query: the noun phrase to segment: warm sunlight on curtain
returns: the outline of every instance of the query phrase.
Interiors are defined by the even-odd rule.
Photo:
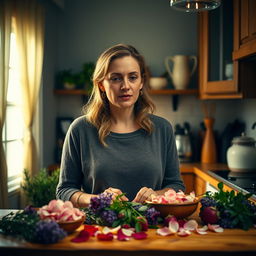
[[[0,1],[0,189],[0,208],[8,208],[7,202],[8,200],[7,195],[7,168],[4,150],[2,140],[2,131],[6,113],[6,103],[7,93],[8,79],[9,67],[10,45],[11,23],[11,3],[8,1]]]
[[[42,67],[43,61],[44,39],[44,14],[42,6],[36,0],[25,0],[21,1],[16,1],[15,20],[15,33],[17,41],[20,63],[20,68],[23,104],[23,112],[26,131],[24,141],[24,166],[31,174],[35,174],[38,169],[38,162],[35,142],[32,129],[39,91],[41,80]]]

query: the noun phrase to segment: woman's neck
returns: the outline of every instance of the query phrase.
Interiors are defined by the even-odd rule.
[[[133,109],[123,109],[120,111],[115,109],[115,111],[111,111],[112,119],[111,131],[113,132],[120,133],[127,133],[135,131],[139,129],[139,125],[136,123],[134,114]]]

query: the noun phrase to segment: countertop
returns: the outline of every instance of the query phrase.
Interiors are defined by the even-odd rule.
[[[210,232],[206,235],[198,235],[194,233],[187,237],[180,237],[175,234],[170,236],[164,237],[157,235],[155,229],[152,229],[147,232],[148,238],[144,240],[140,240],[120,241],[116,240],[110,241],[98,241],[95,237],[91,237],[88,241],[80,243],[72,243],[70,240],[79,232],[77,231],[56,244],[50,245],[46,245],[34,244],[8,237],[0,236],[0,256],[19,255],[38,255],[36,256],[44,255],[53,256],[64,255],[87,255],[85,256],[98,255],[111,256],[116,255],[120,256],[133,255],[149,256],[154,255],[160,256],[169,255],[174,256],[189,255],[206,256],[217,255],[233,255],[231,256],[239,255],[243,256],[248,255],[256,255],[256,229],[253,229],[246,231],[235,229],[231,230],[225,229],[223,233],[216,233]],[[0,209],[0,214],[3,212]]]

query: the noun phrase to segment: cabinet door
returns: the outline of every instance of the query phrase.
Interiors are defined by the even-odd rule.
[[[234,24],[235,32],[235,46],[233,55],[233,59],[241,59],[256,53],[256,0],[234,0],[234,12],[235,20]]]
[[[206,184],[205,180],[204,180],[200,177],[196,175],[195,178],[195,184],[194,182],[195,186],[194,184],[195,188],[195,191],[196,195],[201,195],[205,193],[206,191]]]
[[[194,179],[195,175],[192,173],[182,173],[182,178],[186,188],[185,193],[188,194],[193,191],[195,191],[194,183],[195,185]]]
[[[201,99],[228,98],[241,98],[242,96],[238,87],[238,62],[232,60],[232,53],[234,48],[233,41],[233,0],[224,0],[219,8],[208,12],[203,12],[199,14],[199,73],[200,95]]]

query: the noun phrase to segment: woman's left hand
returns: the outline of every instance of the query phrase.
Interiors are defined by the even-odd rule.
[[[157,192],[150,188],[146,187],[142,187],[139,191],[136,196],[133,200],[133,202],[143,203],[147,200],[151,200],[151,195],[158,195]]]

